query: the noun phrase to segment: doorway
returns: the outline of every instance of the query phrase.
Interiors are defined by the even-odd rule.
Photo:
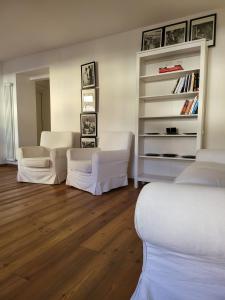
[[[49,71],[48,67],[43,69],[33,70],[16,74],[16,101],[17,105],[16,109],[17,127],[16,134],[18,138],[17,141],[16,147],[40,145],[40,141],[41,131],[46,130],[51,130],[50,107],[50,82]]]
[[[38,80],[35,82],[36,98],[36,109],[37,129],[37,143],[39,146],[40,142],[41,132],[44,131],[50,131],[51,129],[50,107],[50,88],[49,79],[46,79],[42,80]]]

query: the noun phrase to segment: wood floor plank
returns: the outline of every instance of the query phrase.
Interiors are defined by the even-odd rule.
[[[0,300],[80,300],[84,299],[99,300],[124,300],[129,299],[136,286],[141,269],[142,259],[142,245],[134,229],[134,210],[139,191],[134,189],[132,183],[127,187],[114,190],[99,196],[94,196],[88,193],[66,186],[65,183],[53,186],[47,185],[23,183],[16,182],[16,176],[17,170],[15,166],[0,166]]]

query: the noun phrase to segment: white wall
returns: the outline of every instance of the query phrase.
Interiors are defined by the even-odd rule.
[[[37,131],[36,108],[36,96],[35,81],[31,81],[27,76],[20,74],[16,76],[17,103],[17,107],[18,129],[18,145],[21,146],[37,145]]]
[[[136,121],[136,52],[140,50],[141,42],[141,34],[143,30],[150,29],[151,27],[146,27],[84,43],[68,47],[28,56],[9,61],[3,64],[3,71],[5,75],[29,70],[37,68],[50,67],[51,112],[52,130],[68,130],[79,131],[80,109],[80,91],[81,87],[80,70],[80,65],[94,60],[98,62],[99,88],[99,101],[100,101],[98,118],[100,131],[109,129],[116,130],[128,130],[135,131]],[[208,93],[206,111],[206,132],[204,142],[204,146],[210,148],[225,148],[225,78],[224,74],[225,56],[225,10],[218,10],[217,37],[216,46],[209,49],[208,79],[207,86]],[[176,20],[170,20],[173,23],[187,18]],[[153,27],[156,27],[165,24],[157,24]],[[208,15],[207,11],[204,15]]]
[[[4,120],[3,103],[3,86],[2,69],[2,64],[0,64],[0,164],[4,162],[4,140],[5,142],[4,133]]]

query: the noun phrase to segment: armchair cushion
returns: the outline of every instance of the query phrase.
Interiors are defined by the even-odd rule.
[[[114,150],[110,151],[100,151],[93,154],[92,159],[94,161],[97,163],[106,163],[110,162],[111,163],[124,161],[127,162],[128,160],[129,154],[127,150]]]
[[[201,161],[197,161],[188,167],[176,178],[175,183],[197,184],[210,186],[225,187],[225,164],[221,164],[213,162]]]
[[[91,160],[71,160],[69,163],[69,169],[72,171],[77,171],[87,173],[91,173],[92,171],[92,164]]]
[[[19,160],[23,158],[27,158],[42,157],[48,157],[50,152],[49,153],[49,149],[41,146],[24,146],[26,147],[21,147],[17,149],[17,159]]]
[[[48,157],[36,157],[32,158],[23,158],[22,160],[22,164],[24,167],[39,168],[49,168],[50,166],[50,158]]]

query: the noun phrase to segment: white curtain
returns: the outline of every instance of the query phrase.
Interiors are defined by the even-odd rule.
[[[13,83],[5,83],[4,86],[4,96],[5,116],[5,156],[6,160],[11,161],[15,161],[16,159],[15,146],[15,130],[14,117],[13,96]]]

